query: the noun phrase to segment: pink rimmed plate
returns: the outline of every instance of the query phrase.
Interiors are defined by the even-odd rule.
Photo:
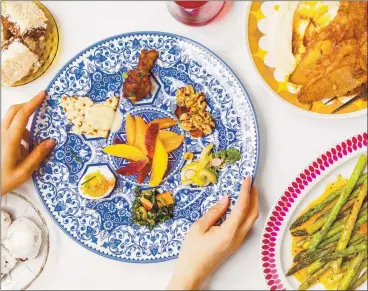
[[[304,209],[324,191],[327,184],[336,180],[339,173],[345,177],[349,177],[360,155],[367,152],[367,146],[368,134],[364,132],[340,143],[324,153],[320,156],[300,173],[296,178],[287,188],[270,212],[265,224],[261,240],[261,263],[263,272],[268,289],[273,290],[297,290],[300,284],[294,276],[286,277],[285,275],[288,269],[292,264],[292,255],[291,248],[292,240],[288,230],[291,224],[303,209]],[[321,290],[326,289],[320,284],[316,284],[310,289],[315,290]]]

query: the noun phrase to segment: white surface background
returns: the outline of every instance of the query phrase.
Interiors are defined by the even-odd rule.
[[[217,289],[266,289],[260,265],[260,238],[264,222],[270,209],[278,197],[299,172],[324,151],[344,139],[367,130],[366,116],[357,117],[353,119],[337,120],[320,119],[300,113],[266,91],[253,68],[245,46],[244,33],[245,9],[248,4],[243,2],[232,3],[230,10],[222,19],[204,27],[190,27],[177,22],[167,11],[165,2],[65,2],[53,1],[44,3],[53,14],[59,26],[60,38],[59,50],[56,59],[50,68],[42,77],[31,83],[20,87],[10,88],[1,88],[1,115],[5,113],[10,105],[27,101],[39,91],[45,88],[61,67],[80,51],[93,43],[110,36],[127,32],[146,30],[155,30],[176,33],[190,38],[211,49],[223,59],[241,79],[251,97],[257,114],[260,130],[261,142],[260,161],[256,183],[259,189],[261,206],[259,220],[239,251],[235,254],[209,279],[204,288]],[[32,181],[29,181],[16,190],[31,199],[45,214],[51,234],[51,251],[48,264],[42,275],[33,285],[32,289],[161,289],[165,288],[174,269],[175,261],[153,264],[133,264],[117,262],[98,256],[76,244],[58,228],[46,212],[36,194]]]

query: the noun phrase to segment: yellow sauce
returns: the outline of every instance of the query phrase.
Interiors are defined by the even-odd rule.
[[[313,207],[318,204],[325,200],[328,196],[346,184],[347,180],[340,175],[339,175],[336,181],[332,183],[328,184],[325,190],[322,195],[315,200],[310,204],[308,206],[300,215],[304,214],[306,212]],[[338,284],[339,286],[339,281],[333,284],[330,284],[327,279],[333,274],[331,270],[321,276],[315,284],[319,282],[323,284],[327,290],[337,290]],[[297,243],[305,237],[292,236],[292,255],[293,257],[299,252],[304,249],[302,247],[298,247]],[[308,268],[304,268],[296,273],[294,275],[297,280],[302,283],[310,276],[307,272]],[[299,227],[294,230],[296,230],[305,228],[311,225],[315,218],[316,218],[322,213],[317,213]],[[325,210],[331,208],[333,201],[331,204],[326,206]]]
[[[327,1],[302,1],[300,6],[297,12],[301,18],[311,18],[316,25],[322,27],[328,25],[329,23],[336,15],[339,5],[338,1],[329,2]]]
[[[111,186],[112,188],[114,184],[114,180],[110,179],[107,179],[98,169],[98,171],[90,173],[84,176],[84,178],[81,187],[80,187],[84,194],[91,197],[100,197],[104,195],[109,189]]]

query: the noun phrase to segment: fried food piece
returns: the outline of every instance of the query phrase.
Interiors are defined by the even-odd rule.
[[[141,55],[140,53],[138,64],[136,68],[128,73],[128,76],[123,85],[123,96],[131,101],[133,104],[139,101],[148,95],[152,88],[149,72],[153,66],[159,54],[157,51],[153,50],[148,51],[146,50],[142,50]]]
[[[358,88],[367,82],[367,76],[358,63],[359,62],[355,55],[347,55],[342,61],[339,66],[325,75],[313,79],[305,85],[303,86],[298,95],[298,100],[303,103],[311,102],[325,98],[331,98],[337,96],[344,96]]]
[[[303,103],[311,102],[325,98],[338,97],[357,91],[356,88],[365,87],[367,80],[367,2],[341,2],[337,15],[329,24],[321,29],[307,28],[310,31],[305,32],[303,41],[306,51],[302,54],[301,59],[294,71],[290,76],[289,80],[294,83],[302,86],[297,96],[299,101]],[[300,40],[297,41],[300,49]]]
[[[137,67],[138,70],[141,70],[146,72],[150,71],[153,66],[159,55],[159,52],[155,50],[149,50],[151,51],[143,50],[142,51],[139,57],[139,61]]]

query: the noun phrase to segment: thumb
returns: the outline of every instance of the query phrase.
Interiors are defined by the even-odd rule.
[[[203,216],[197,221],[198,226],[199,226],[201,231],[204,232],[208,231],[225,213],[228,208],[229,204],[229,199],[227,195],[224,195],[219,202],[215,205]]]
[[[46,140],[41,143],[38,145],[36,147],[24,160],[17,168],[17,175],[21,180],[26,181],[38,167],[41,163],[52,150],[55,147],[56,143],[55,141],[50,139],[51,140]]]

